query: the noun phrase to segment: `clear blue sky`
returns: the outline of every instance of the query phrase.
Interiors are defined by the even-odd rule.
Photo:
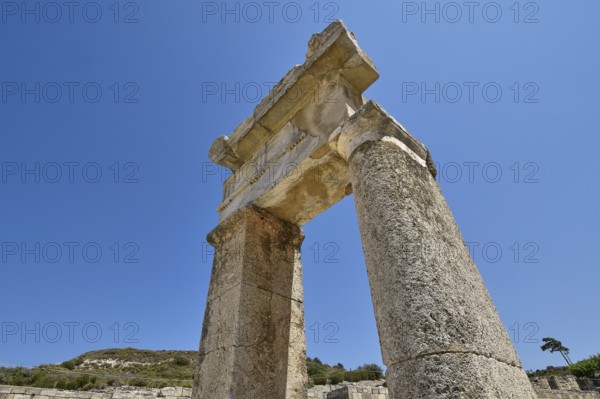
[[[366,92],[430,148],[440,170],[440,184],[506,326],[527,369],[563,364],[560,356],[540,352],[538,340],[551,335],[572,349],[573,361],[599,352],[598,242],[599,234],[598,188],[599,31],[597,21],[600,5],[597,1],[480,2],[470,8],[461,2],[428,2],[429,14],[419,2],[376,1],[243,3],[227,2],[228,14],[221,2],[143,0],[136,2],[81,2],[71,8],[45,2],[2,2],[0,21],[0,160],[3,166],[0,187],[0,323],[0,363],[32,365],[64,361],[83,352],[109,347],[133,347],[155,349],[197,349],[212,260],[204,238],[216,224],[222,177],[208,161],[208,148],[217,136],[228,133],[251,113],[259,98],[294,65],[303,63],[308,39],[327,25],[327,19],[342,18],[377,66],[382,77]],[[352,367],[381,358],[352,196],[306,225],[303,254],[308,355]],[[230,94],[206,92],[215,86]]]

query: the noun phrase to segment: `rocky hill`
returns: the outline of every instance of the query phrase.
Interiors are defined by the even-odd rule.
[[[193,371],[196,367],[198,353],[194,351],[155,350],[145,350],[130,348],[108,349],[90,352],[59,364],[46,364],[31,368],[0,368],[0,385],[25,386],[77,390],[105,389],[109,387],[127,386],[157,388],[170,387],[192,387]],[[381,379],[383,375],[381,368],[375,364],[366,364],[355,370],[347,371],[341,363],[334,366],[323,363],[317,358],[307,358],[307,367],[310,386],[342,383],[343,381],[354,382]]]
[[[160,388],[168,386],[176,386],[191,387],[194,367],[197,356],[197,351],[144,350],[129,348],[122,349],[109,349],[89,352],[59,364],[45,364],[30,369],[22,368],[0,368],[0,384],[66,389],[100,389],[111,386],[121,386],[126,385],[142,387],[151,387]]]

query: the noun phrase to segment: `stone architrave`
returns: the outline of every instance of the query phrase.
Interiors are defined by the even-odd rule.
[[[428,150],[374,102],[365,100],[361,94],[379,77],[375,66],[340,20],[311,38],[305,63],[294,67],[231,135],[219,137],[210,148],[210,159],[234,172],[224,183],[219,225],[209,235],[209,241],[216,249],[200,346],[200,355],[192,399],[306,399],[305,344],[300,254],[303,235],[300,227],[354,191],[374,308],[391,399],[463,398],[468,399],[536,399],[535,395],[435,179],[435,168]]]

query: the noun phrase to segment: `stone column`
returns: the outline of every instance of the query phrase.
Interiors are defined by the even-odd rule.
[[[495,398],[500,399],[531,399],[536,397],[477,269],[472,260],[457,226],[434,177],[435,170],[425,147],[414,139],[395,121],[373,102],[369,102],[332,134],[331,144],[348,161],[383,357],[387,370],[387,380],[391,399]]]
[[[198,368],[196,372],[193,399],[306,399],[306,347],[304,329],[302,276],[300,258],[300,247],[303,240],[303,233],[299,227],[282,221],[270,214],[255,207],[247,207],[239,210],[221,222],[208,236],[209,242],[216,248],[201,338]]]

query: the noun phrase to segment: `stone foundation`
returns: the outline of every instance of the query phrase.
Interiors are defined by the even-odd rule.
[[[101,392],[87,391],[77,391],[17,386],[12,386],[0,385],[0,399],[135,399],[152,399],[156,398],[169,399],[188,399],[191,397],[192,389],[179,387],[166,387],[161,389],[155,388],[120,387],[110,391]]]
[[[0,385],[0,399],[190,399],[192,388],[170,387],[160,389],[128,387],[115,388],[109,392],[79,391]],[[360,383],[349,385],[334,385],[316,386],[308,390],[308,398],[321,399],[389,399],[388,389],[384,387],[367,385],[368,381],[364,386]],[[533,381],[534,388],[539,399],[600,399],[600,393],[592,391],[582,391],[574,386],[578,384],[572,376],[555,378],[562,384],[570,384],[571,389],[551,389],[548,380],[543,377]]]
[[[388,399],[388,389],[384,387],[356,386],[345,386],[343,387],[331,392],[327,394],[327,399]]]
[[[600,398],[600,394],[598,392],[584,391],[571,391],[557,390],[537,389],[536,392],[538,396],[538,399],[596,399]]]
[[[547,378],[535,378],[532,383],[537,393],[539,399],[596,399],[600,398],[600,387],[596,387],[593,380],[587,379],[582,379],[578,380],[572,375],[558,377],[554,376]]]

